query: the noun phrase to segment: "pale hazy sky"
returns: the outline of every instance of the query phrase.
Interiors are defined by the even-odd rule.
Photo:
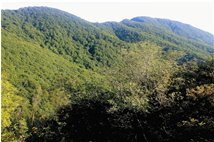
[[[66,11],[82,18],[89,21],[94,22],[118,21],[120,21],[126,18],[130,19],[137,16],[146,16],[160,18],[165,18],[178,21],[192,25],[196,27],[214,34],[214,1],[205,0],[201,1],[196,0],[187,2],[187,1],[180,0],[180,2],[164,1],[160,2],[156,1],[149,2],[149,1],[140,2],[138,1],[130,2],[132,1],[119,2],[115,2],[111,1],[110,3],[104,2],[88,2],[90,3],[82,2],[70,2],[66,1],[59,3],[55,0],[52,2],[37,2],[39,1],[25,2],[24,0],[17,2],[13,2],[10,0],[3,0],[4,3],[1,3],[1,9],[17,9],[21,7],[32,6],[45,6],[57,8]]]

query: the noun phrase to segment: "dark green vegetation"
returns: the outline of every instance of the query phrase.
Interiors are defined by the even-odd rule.
[[[32,142],[86,142],[90,141],[99,142],[173,142],[214,142],[214,74],[213,55],[214,51],[213,44],[213,35],[185,24],[169,20],[144,17],[138,17],[120,22],[91,23],[68,13],[55,9],[44,7],[30,7],[17,10],[3,10],[1,22],[2,48],[1,46],[2,59],[2,142],[12,141],[17,142],[25,141]]]

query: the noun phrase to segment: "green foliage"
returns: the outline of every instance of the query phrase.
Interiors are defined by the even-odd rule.
[[[122,23],[127,26],[130,27],[134,28],[146,33],[148,33],[151,35],[148,38],[154,41],[153,37],[160,38],[162,43],[166,41],[168,41],[175,44],[180,46],[185,49],[186,48],[191,48],[192,51],[197,50],[197,48],[199,48],[208,52],[212,52],[214,51],[212,47],[213,41],[213,35],[209,33],[200,30],[196,28],[189,25],[178,22],[165,19],[152,18],[148,17],[136,17],[130,20],[123,20]]]
[[[1,122],[1,138],[3,142],[12,141],[18,141],[22,139],[25,139],[27,130],[28,130],[25,118],[23,116],[22,112],[24,108],[27,104],[28,103],[26,99],[17,95],[17,89],[9,82],[8,81],[6,75],[3,76],[2,84],[1,101],[2,99],[1,110],[1,115],[2,113]]]
[[[32,8],[25,8],[15,11],[17,12],[7,10],[2,12],[2,28],[9,32],[14,33],[20,37],[28,41],[39,44],[41,47],[50,49],[54,53],[59,55],[72,62],[78,63],[87,68],[93,68],[98,65],[100,66],[103,65],[111,66],[115,62],[117,54],[116,55],[117,50],[121,45],[125,47],[125,44],[117,39],[115,36],[109,34],[106,30],[102,30],[99,28],[88,22],[68,13],[56,9],[48,8],[34,7]]]
[[[213,59],[209,54],[213,52],[209,34],[173,21],[149,18],[135,18],[131,20],[125,20],[119,23],[114,22],[102,23],[91,23],[73,15],[56,9],[44,7],[30,7],[17,10],[3,10],[1,23],[2,46],[1,50],[2,56],[2,137],[2,141],[27,141],[31,142],[44,141],[127,141],[157,142],[186,141],[213,141],[213,133],[214,120],[213,116],[214,72]],[[185,27],[179,31],[179,27]],[[196,32],[202,37],[200,39]]]
[[[124,25],[116,23],[112,23],[108,22],[110,23],[105,23],[106,26],[108,26],[112,27],[113,31],[118,38],[124,41],[129,42],[138,42],[143,40],[143,35],[142,37],[141,33],[134,29],[132,29]]]
[[[159,136],[162,140],[173,141],[213,141],[213,120],[214,120],[212,115],[213,111],[213,77],[212,75],[214,71],[210,63],[208,62],[201,64],[197,64],[193,63],[188,63],[176,73],[173,77],[171,84],[168,89],[168,92],[165,93],[165,97],[167,101],[163,104],[156,99],[156,94],[152,94],[150,101],[150,123],[155,120],[160,120],[155,124],[153,124],[152,129],[157,132]]]

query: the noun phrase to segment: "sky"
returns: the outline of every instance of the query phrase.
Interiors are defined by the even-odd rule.
[[[38,1],[32,0],[30,3],[24,0],[19,0],[19,2],[15,2],[11,0],[4,0],[1,4],[1,9],[17,9],[22,7],[33,6],[46,6],[60,9],[66,11],[82,18],[88,21],[92,22],[121,21],[124,19],[130,19],[134,17],[141,16],[147,16],[157,18],[164,18],[178,21],[189,24],[193,26],[208,32],[214,34],[214,1],[204,0],[203,1],[197,0],[191,1],[193,0],[187,1],[182,0],[173,2],[171,1],[147,1],[141,2],[137,0],[130,1],[124,0],[122,3],[121,1],[115,2],[110,0],[110,2],[105,1],[103,2],[93,1],[85,2],[82,0],[77,1],[69,2],[65,0],[60,3],[55,0],[51,2]]]

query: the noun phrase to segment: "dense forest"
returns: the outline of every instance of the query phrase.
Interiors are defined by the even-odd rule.
[[[137,17],[119,22],[92,23],[66,12],[57,9],[46,7],[29,7],[16,10],[1,10],[1,69],[2,73],[1,112],[1,136],[2,142],[118,142],[214,142],[214,35],[186,24],[171,20],[146,17]]]

